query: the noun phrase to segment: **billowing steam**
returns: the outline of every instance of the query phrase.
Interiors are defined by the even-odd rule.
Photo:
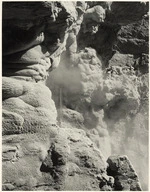
[[[143,103],[143,97],[146,101],[146,94],[148,91],[148,86],[145,85],[141,79],[136,76],[133,69],[125,67],[126,68],[112,67],[111,69],[103,70],[102,67],[103,64],[100,57],[96,53],[94,49],[90,48],[85,48],[85,49],[75,54],[75,59],[69,58],[65,52],[62,56],[60,65],[56,70],[51,73],[47,83],[52,91],[55,102],[58,109],[63,108],[60,113],[62,117],[59,119],[62,123],[63,126],[70,126],[84,129],[89,137],[93,140],[95,144],[103,153],[106,159],[112,154],[127,155],[132,163],[140,178],[143,189],[147,190],[148,176],[148,171],[147,167],[148,163],[148,112]],[[61,90],[61,106],[60,103],[60,88]]]

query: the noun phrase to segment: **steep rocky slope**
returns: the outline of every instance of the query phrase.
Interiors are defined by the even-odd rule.
[[[148,178],[148,71],[148,3],[112,2],[3,2],[3,27],[2,31],[3,45],[3,63],[2,67],[3,77],[2,81],[3,119],[3,147],[2,152],[3,164],[3,190],[105,190],[147,190]],[[139,177],[142,187],[139,182]]]
[[[53,97],[58,106],[67,108],[70,118],[77,110],[80,115],[79,119],[84,118],[81,123],[76,124],[76,127],[85,129],[88,135],[102,152],[106,158],[112,154],[124,154],[128,155],[140,177],[143,188],[147,190],[148,174],[147,168],[148,162],[148,64],[149,60],[148,51],[148,40],[149,42],[148,31],[149,19],[147,14],[148,10],[148,4],[140,3],[130,3],[114,2],[110,5],[103,2],[88,2],[89,9],[100,5],[107,10],[104,22],[100,23],[95,22],[94,17],[88,22],[86,32],[84,25],[84,19],[77,40],[78,47],[75,62],[72,58],[68,59],[67,53],[62,54],[62,63],[50,76],[47,84],[51,89],[53,93]],[[63,110],[60,114],[62,124],[68,123],[68,117]],[[61,95],[62,101],[60,101],[59,95]],[[97,31],[93,30],[97,27]]]

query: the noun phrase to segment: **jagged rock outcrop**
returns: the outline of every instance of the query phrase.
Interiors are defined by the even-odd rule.
[[[89,138],[83,130],[75,129],[69,129],[57,127],[57,114],[55,105],[51,97],[51,91],[45,85],[45,81],[50,71],[59,65],[60,57],[67,45],[70,49],[70,53],[77,48],[75,36],[79,31],[83,14],[86,4],[78,2],[77,5],[73,2],[68,3],[64,2],[57,2],[17,3],[8,2],[3,4],[3,85],[2,89],[3,95],[3,152],[2,156],[3,160],[3,190],[100,190],[100,184],[104,178],[97,179],[97,175],[107,174],[106,170],[107,165],[105,160],[101,153]],[[79,123],[83,124],[84,119],[77,112],[67,111],[75,117],[75,126]],[[71,30],[79,28],[75,33],[70,32],[73,21],[75,24]],[[72,41],[73,47],[68,44]],[[67,114],[63,118],[67,118]],[[79,22],[75,23],[76,19]]]
[[[142,187],[146,189],[148,174],[146,170],[146,166],[140,167],[141,162],[148,163],[147,155],[148,147],[148,107],[148,46],[148,24],[149,20],[148,13],[148,3],[138,2],[113,2],[110,4],[103,2],[87,2],[89,9],[91,15],[90,19],[84,20],[85,16],[82,23],[77,39],[78,48],[73,61],[65,54],[62,55],[62,62],[58,69],[53,71],[47,82],[53,93],[53,97],[59,109],[59,87],[61,86],[62,97],[61,105],[70,109],[75,110],[82,114],[84,119],[84,124],[82,127],[97,146],[103,153],[106,158],[112,154],[127,154],[134,164],[142,182]],[[106,13],[104,22],[98,22],[95,18],[97,6],[102,6]],[[135,122],[140,118],[143,123]],[[136,14],[134,11],[136,6]],[[142,137],[140,130],[142,130]],[[145,157],[143,161],[142,156]],[[82,63],[82,69],[80,66]]]
[[[133,167],[130,162],[126,156],[120,156],[118,157],[114,156],[110,156],[107,161],[109,165],[107,169],[109,175],[113,175],[114,179],[114,189],[117,191],[123,190],[124,191],[141,191],[141,187],[139,182],[138,177],[136,173],[133,168]]]
[[[3,161],[3,190],[101,190],[100,184],[104,182],[104,175],[107,175],[106,169],[107,167],[106,161],[100,151],[94,146],[92,141],[88,138],[83,130],[75,129],[60,128],[56,127],[51,127],[50,130],[41,130],[35,134],[25,134],[5,136],[3,138],[3,151],[2,155]],[[111,189],[111,185],[114,183],[105,182],[105,186]]]
[[[148,159],[147,147],[148,143],[148,111],[147,107],[148,97],[148,3],[110,2],[13,2],[3,2],[3,23],[2,36],[3,40],[2,67],[3,83],[2,87],[3,111],[3,151],[2,155],[3,161],[3,190],[90,190],[94,191],[101,190],[105,191],[114,190],[141,190],[138,178],[127,157],[108,157],[112,154],[128,155],[135,167],[145,190],[147,186],[146,166],[141,171],[138,165],[142,163],[146,165]],[[139,152],[147,154],[146,158],[139,156]],[[129,11],[136,6],[136,11]],[[136,147],[139,142],[138,150]],[[117,161],[121,163],[116,165]]]
[[[44,84],[49,72],[59,65],[60,57],[65,48],[67,33],[73,22],[77,16],[77,12],[72,3],[69,5],[73,7],[70,9],[66,3],[51,2],[25,3],[27,2],[19,3],[5,2],[7,3],[3,3],[3,76],[5,76],[3,79],[3,107],[4,111],[3,116],[3,133],[7,134],[31,132],[41,127],[46,127],[52,124],[56,124],[57,112],[52,99],[51,101],[51,92]],[[10,121],[13,128],[10,128],[9,121]]]

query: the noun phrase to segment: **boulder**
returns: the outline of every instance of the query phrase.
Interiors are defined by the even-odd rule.
[[[109,165],[107,169],[108,174],[113,176],[115,180],[114,185],[114,190],[121,190],[136,191],[140,191],[142,190],[140,185],[138,177],[133,167],[130,162],[126,156],[110,156],[107,161]]]

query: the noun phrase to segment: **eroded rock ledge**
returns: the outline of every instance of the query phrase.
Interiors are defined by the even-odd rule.
[[[139,179],[130,162],[126,156],[109,156],[113,154],[121,154],[120,151],[130,156],[134,165],[137,151],[134,146],[135,136],[139,138],[140,147],[146,152],[147,138],[147,113],[146,105],[148,93],[148,41],[148,3],[88,2],[3,2],[3,27],[2,31],[3,45],[2,63],[3,73],[2,97],[3,101],[3,155],[3,190],[90,190],[94,191],[101,190],[142,190]],[[140,130],[136,119],[141,119],[144,125],[142,135],[136,131],[135,127]],[[130,151],[119,147],[127,143],[131,144]],[[136,6],[136,13],[129,14],[132,6]],[[122,129],[119,133],[118,125]],[[117,138],[117,145],[113,139]]]

